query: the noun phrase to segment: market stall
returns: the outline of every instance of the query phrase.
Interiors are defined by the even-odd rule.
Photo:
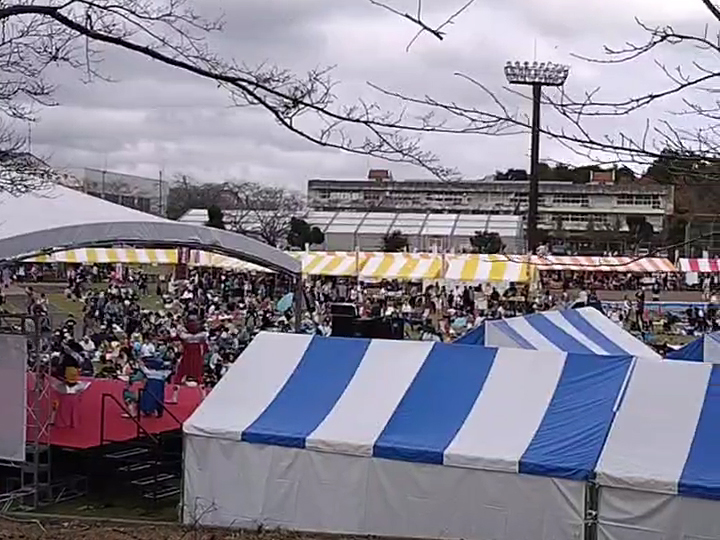
[[[565,270],[576,271],[601,272],[644,273],[669,272],[677,272],[676,268],[669,259],[657,257],[602,257],[580,256],[539,256],[535,255],[531,257],[531,262],[541,271],[561,271]]]
[[[443,262],[441,255],[429,253],[370,253],[360,271],[359,279],[372,280],[407,280],[411,281],[432,280],[442,276]]]
[[[534,273],[534,269],[525,256],[468,254],[464,255],[446,255],[446,270],[444,276],[445,280],[475,283],[526,283],[532,280]]]
[[[178,249],[125,248],[83,248],[57,252],[45,255],[38,255],[25,260],[22,262],[37,263],[59,263],[82,264],[115,264],[119,263],[126,264],[178,264]]]

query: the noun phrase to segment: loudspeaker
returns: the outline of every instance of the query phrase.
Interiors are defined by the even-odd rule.
[[[355,337],[375,339],[391,339],[400,340],[404,339],[404,321],[401,319],[387,319],[382,317],[368,318],[358,318],[340,315],[332,316],[332,330],[331,335],[338,337]]]
[[[332,326],[331,335],[335,337],[355,337],[355,323],[356,319],[354,316],[336,315],[332,315]]]
[[[344,303],[335,303],[330,305],[330,313],[332,317],[341,316],[357,318],[358,315],[357,308],[354,304]]]

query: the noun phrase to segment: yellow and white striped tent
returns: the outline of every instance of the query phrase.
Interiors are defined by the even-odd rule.
[[[44,255],[40,255],[26,259],[24,262],[49,263],[103,264],[113,264],[117,263],[132,264],[178,264],[178,251],[174,249],[121,248],[80,248]]]
[[[204,251],[194,250],[190,253],[189,262],[189,266],[205,267],[216,268],[249,272],[262,272],[271,273],[272,271],[258,265],[228,256],[220,254]]]
[[[360,278],[371,279],[425,280],[436,279],[441,276],[443,266],[442,261],[442,256],[429,253],[371,253],[367,258],[360,272]]]
[[[337,276],[356,276],[367,258],[367,254],[355,252],[289,252],[288,254],[299,259],[302,263],[302,273],[306,275]]]
[[[479,283],[530,282],[534,276],[534,267],[522,256],[465,254],[459,255],[443,255],[431,253],[333,252],[287,252],[302,262],[302,271],[304,275],[357,277],[368,280],[392,279],[405,280],[428,280],[441,279]],[[120,248],[82,248],[28,258],[25,262],[52,263],[108,264],[122,263],[129,264],[177,264],[179,260],[177,249]],[[232,269],[246,271],[270,272],[260,266],[228,256],[192,249],[189,264],[193,266]]]
[[[461,281],[479,283],[506,283],[510,282],[523,283],[531,281],[533,274],[533,267],[527,262],[527,258],[519,255],[515,256],[471,254],[463,255],[446,255],[446,266],[445,279],[452,281]]]

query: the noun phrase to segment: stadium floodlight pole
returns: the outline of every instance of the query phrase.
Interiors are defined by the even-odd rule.
[[[528,198],[527,237],[528,252],[533,254],[538,246],[537,226],[538,222],[539,174],[540,128],[540,117],[542,86],[563,86],[570,72],[569,66],[554,63],[522,62],[506,62],[505,74],[508,84],[532,86],[531,154],[530,181]]]

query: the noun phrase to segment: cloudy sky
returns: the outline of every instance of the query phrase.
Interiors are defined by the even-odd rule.
[[[450,27],[444,42],[424,34],[407,53],[406,46],[418,29],[410,23],[362,0],[192,0],[205,15],[225,15],[225,31],[210,40],[210,46],[226,57],[249,63],[268,62],[300,72],[322,65],[336,65],[337,92],[344,103],[377,99],[367,82],[409,94],[489,108],[488,99],[472,85],[453,74],[462,71],[495,91],[502,91],[504,62],[509,59],[533,59],[571,63],[572,68],[567,91],[577,94],[600,86],[604,97],[617,98],[668,85],[652,59],[621,67],[591,65],[573,58],[573,54],[601,56],[603,45],[620,46],[630,40],[643,41],[643,32],[635,23],[636,16],[651,25],[668,24],[697,31],[713,22],[697,0],[543,0],[479,0]],[[211,83],[120,51],[106,50],[103,70],[117,82],[83,84],[75,73],[61,71],[54,76],[61,105],[41,111],[38,122],[32,128],[32,150],[58,166],[99,168],[156,177],[160,170],[168,178],[181,172],[206,181],[238,179],[302,188],[308,178],[363,178],[370,167],[390,167],[397,178],[426,178],[426,171],[316,147],[277,126],[265,111],[232,107],[226,93]],[[525,135],[502,138],[445,135],[425,138],[424,144],[469,179],[510,167],[527,167],[529,138]],[[466,0],[424,0],[424,17],[429,24],[439,24]],[[644,115],[637,118],[608,119],[593,129],[638,132],[644,125]],[[551,141],[543,141],[542,158],[576,163],[582,159]],[[692,59],[685,50],[668,50],[661,59],[672,65]],[[400,11],[414,11],[417,0],[388,0]],[[523,101],[508,96],[510,106],[528,107]],[[382,101],[391,111],[400,105]],[[642,114],[659,115],[657,110]]]

